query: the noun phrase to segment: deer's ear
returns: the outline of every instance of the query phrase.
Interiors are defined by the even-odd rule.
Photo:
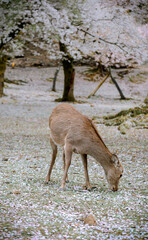
[[[111,158],[112,162],[116,165],[118,165],[119,161],[117,156],[114,154],[113,154]]]

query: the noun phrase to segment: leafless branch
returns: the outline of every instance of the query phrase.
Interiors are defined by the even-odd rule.
[[[114,45],[121,49],[123,51],[127,53],[128,53],[124,48],[117,44],[119,43],[115,42],[111,42],[107,40],[100,37],[97,37],[98,39],[99,44],[101,40],[102,41],[108,44]],[[96,36],[81,28],[78,29],[78,30],[83,32],[88,35],[94,38],[96,38]]]

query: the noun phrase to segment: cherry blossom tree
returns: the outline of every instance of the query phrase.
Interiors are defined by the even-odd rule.
[[[43,49],[46,49],[48,57],[51,59],[58,59],[62,61],[65,75],[63,96],[62,100],[67,101],[67,100],[74,101],[74,96],[73,92],[74,86],[74,71],[73,60],[79,60],[85,57],[93,57],[97,63],[109,67],[115,66],[118,67],[124,67],[136,63],[140,63],[146,60],[146,56],[148,52],[146,38],[141,31],[142,27],[142,23],[136,22],[135,18],[131,13],[128,8],[114,0],[109,1],[97,0],[78,0],[74,1],[70,0],[63,0],[59,1],[49,0],[34,0],[30,1],[8,0],[2,0],[0,6],[1,17],[0,28],[3,32],[0,36],[0,55],[2,59],[11,50],[11,54],[21,52],[22,48],[26,41],[31,42],[34,46],[38,46]],[[143,0],[136,0],[136,5]]]

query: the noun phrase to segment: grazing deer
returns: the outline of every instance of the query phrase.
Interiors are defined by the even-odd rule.
[[[50,178],[53,166],[54,165],[57,153],[57,145],[60,145],[64,147],[63,153],[64,167],[64,174],[61,185],[61,189],[65,189],[65,183],[68,176],[68,170],[71,163],[71,158],[73,152],[81,154],[81,156],[84,167],[85,172],[86,188],[89,189],[91,188],[89,180],[88,172],[87,167],[87,154],[95,158],[97,162],[99,162],[103,168],[108,182],[112,191],[118,191],[118,186],[119,180],[123,173],[123,168],[116,155],[111,153],[106,146],[103,141],[99,134],[95,125],[87,116],[83,115],[79,112],[72,106],[68,104],[62,103],[64,104],[60,104],[54,108],[49,119],[49,125],[51,132],[50,137],[50,141],[53,152],[52,157],[51,163],[47,177],[46,182],[50,181]]]

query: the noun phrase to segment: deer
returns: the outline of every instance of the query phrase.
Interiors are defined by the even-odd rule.
[[[73,152],[80,154],[84,166],[85,178],[85,185],[87,190],[91,189],[88,172],[87,161],[87,155],[91,156],[99,163],[100,163],[104,170],[107,181],[111,190],[116,192],[118,189],[119,181],[123,174],[123,168],[121,163],[116,155],[111,153],[103,141],[99,134],[96,126],[91,119],[81,113],[74,108],[71,104],[65,103],[61,103],[54,108],[49,118],[50,138],[50,142],[52,150],[52,156],[49,170],[46,179],[47,184],[50,180],[51,174],[55,161],[57,154],[57,147],[58,145],[63,147],[64,174],[61,183],[60,190],[65,190],[65,184],[68,179],[68,170],[70,166]]]

